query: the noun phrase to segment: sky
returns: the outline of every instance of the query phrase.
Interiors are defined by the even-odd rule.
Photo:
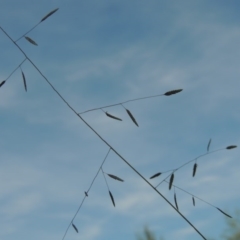
[[[71,225],[64,239],[69,240],[135,239],[147,225],[157,236],[169,240],[173,239],[196,240],[202,239],[176,211],[126,164],[104,141],[108,143],[155,187],[173,171],[190,160],[194,160],[174,173],[174,185],[171,190],[165,181],[156,188],[175,206],[174,193],[176,194],[179,211],[190,220],[207,239],[218,239],[226,228],[226,218],[216,207],[231,215],[239,208],[240,195],[239,190],[239,148],[227,150],[227,146],[240,144],[240,113],[239,108],[240,70],[239,66],[240,52],[240,30],[239,1],[205,0],[185,0],[117,1],[103,0],[99,1],[49,0],[36,1],[24,0],[2,0],[0,10],[0,26],[15,41],[35,25],[50,11],[59,8],[56,12],[26,35],[35,41],[38,46],[29,43],[24,37],[16,42],[34,64],[75,111],[101,136],[102,140],[67,106],[31,63],[0,29],[0,82],[7,79],[0,89],[1,136],[0,141],[0,237],[5,240],[20,239],[62,240],[80,204],[84,200],[80,210],[73,221],[79,232],[77,233]],[[106,108],[103,107],[133,99],[158,95],[174,89],[184,89],[177,94],[144,99]],[[88,190],[108,151],[108,155],[102,167],[105,175],[100,171],[86,197],[84,192]],[[140,127],[134,124],[124,108],[129,109]],[[124,182],[111,179],[106,173],[120,177]],[[149,179],[154,173],[169,171],[156,178]],[[105,111],[123,120],[119,121],[106,116]],[[195,177],[191,177],[195,161],[198,165]],[[195,160],[199,156],[206,153],[210,138],[209,154]],[[24,88],[22,71],[26,79],[27,93]],[[108,193],[109,189],[114,198],[115,208]],[[192,195],[196,196],[196,206],[192,205]],[[94,108],[99,110],[81,113]]]

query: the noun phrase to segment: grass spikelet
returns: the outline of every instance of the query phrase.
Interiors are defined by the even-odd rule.
[[[222,213],[227,216],[227,217],[232,218],[232,217],[217,207],[215,208],[217,209]]]
[[[179,89],[175,90],[169,91],[164,94],[165,96],[169,96],[175,94],[176,94],[182,91],[184,89]]]
[[[152,179],[161,175],[161,172],[159,172],[150,177],[150,179]]]
[[[211,139],[210,139],[207,146],[207,152],[208,152],[210,147],[211,141]]]
[[[24,74],[23,71],[21,71],[24,85],[25,90],[27,93],[27,88],[26,79]]]
[[[57,8],[55,9],[50,12],[45,16],[42,18],[40,22],[43,22],[45,20],[57,11],[59,8]]]
[[[170,178],[169,185],[169,189],[170,191],[173,183],[174,178],[174,174],[173,172]]]
[[[76,226],[72,223],[72,227],[74,228],[77,233],[78,233],[78,230]]]
[[[227,149],[228,150],[238,147],[235,145],[231,145],[225,148]]]
[[[109,190],[109,194],[111,199],[114,206],[115,208],[115,202],[112,194]]]
[[[174,199],[177,210],[179,210],[178,206],[177,201],[176,193],[174,193]]]
[[[127,109],[126,110],[131,119],[134,123],[135,125],[139,127],[139,126],[137,122],[130,111]]]
[[[0,83],[0,87],[2,87],[5,83],[6,81],[5,80]]]
[[[108,113],[108,112],[104,113],[109,117],[114,119],[117,120],[121,121],[123,120],[119,118]]]
[[[195,199],[192,195],[192,198],[193,206],[195,206]]]
[[[38,45],[34,40],[29,37],[25,36],[25,39],[32,44],[36,46],[38,46]]]
[[[124,182],[124,180],[116,176],[111,174],[107,174],[108,176],[114,179],[119,181]]]
[[[197,163],[195,163],[193,167],[193,171],[192,176],[194,177],[196,173],[197,167]]]

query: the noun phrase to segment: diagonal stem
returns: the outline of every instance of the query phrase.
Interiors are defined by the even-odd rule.
[[[30,32],[38,26],[41,22],[38,23],[29,30],[24,34],[16,40],[14,41],[15,43],[24,37]]]
[[[118,103],[105,106],[91,109],[85,111],[77,114],[80,114],[78,115],[93,111],[98,110],[103,108],[107,108],[115,106],[122,105],[122,104],[130,102],[135,101],[146,99],[151,98],[162,96],[164,96],[164,94],[159,94],[155,95],[149,96],[138,98],[133,99]]]

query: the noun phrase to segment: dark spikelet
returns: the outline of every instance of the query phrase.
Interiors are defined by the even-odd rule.
[[[192,176],[194,177],[196,173],[197,167],[197,163],[195,163],[193,167],[193,171]]]
[[[170,191],[173,183],[174,178],[174,174],[173,172],[170,178],[169,185],[169,189]]]
[[[0,83],[0,87],[2,87],[5,83],[6,81],[5,80]]]
[[[169,91],[164,94],[165,96],[169,96],[175,94],[176,94],[182,91],[184,89],[179,89],[175,90]]]
[[[220,209],[216,207],[216,209],[217,209],[225,215],[230,218],[232,218],[232,217]]]
[[[192,195],[192,198],[193,206],[195,206],[195,199]]]
[[[112,194],[109,190],[109,194],[111,199],[114,206],[115,208],[115,202]]]
[[[27,93],[27,88],[26,79],[24,74],[23,71],[21,71],[24,85],[25,90]]]
[[[211,139],[210,139],[207,146],[207,150],[208,152],[210,147],[211,141]]]
[[[84,194],[85,192],[86,197],[88,197],[88,194],[85,190]]]
[[[29,37],[25,36],[25,39],[32,44],[36,46],[38,46],[38,45],[34,40]]]
[[[235,145],[231,145],[225,148],[229,150],[237,147],[236,145]]]
[[[110,114],[106,112],[105,114],[109,117],[114,119],[117,120],[121,121],[123,120]]]
[[[178,206],[177,201],[176,193],[174,193],[174,199],[177,210],[179,210]]]
[[[76,232],[78,233],[78,230],[76,226],[72,223],[72,225]]]
[[[114,179],[119,181],[124,182],[124,180],[116,176],[111,174],[107,174],[108,176]]]
[[[45,20],[57,11],[59,8],[57,8],[55,9],[50,12],[45,16],[42,18],[40,22],[43,22]]]
[[[139,126],[137,122],[130,111],[127,109],[126,110],[131,119],[137,127],[138,126]]]
[[[150,179],[152,179],[161,175],[161,172],[160,172],[158,173],[157,173],[150,177]]]

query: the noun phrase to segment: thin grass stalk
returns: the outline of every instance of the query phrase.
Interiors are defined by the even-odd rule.
[[[5,80],[6,81],[12,76],[15,71],[16,73],[16,69],[17,71],[21,66],[27,59],[26,57],[19,65],[15,68]]]
[[[16,40],[13,42],[17,43],[18,41],[24,37],[38,26],[41,22],[40,22],[35,25],[29,30],[21,36]]]
[[[16,40],[14,42],[16,43],[17,42],[24,37],[29,33],[34,30],[37,26],[49,17],[59,9],[59,8],[53,10],[52,11],[43,17],[40,22],[39,22],[35,25],[29,30],[21,36]]]
[[[82,207],[84,202],[86,198],[87,196],[88,198],[88,194],[92,187],[100,171],[108,156],[111,150],[111,149],[110,147],[105,157],[100,166],[91,183],[87,191],[83,192],[85,193],[85,195],[82,200],[82,201],[79,206],[72,219],[64,233],[62,240],[64,240],[69,229],[74,220]]]
[[[167,172],[168,172],[172,171],[173,173],[177,171],[185,166],[190,163],[197,160],[198,159],[203,157],[209,154],[210,154],[220,151],[224,150],[227,148],[223,148],[215,150],[205,153],[206,154],[202,154],[195,158],[179,166],[178,168],[166,171]],[[155,186],[155,188],[159,187],[167,178],[171,176],[171,174],[169,174],[169,175],[165,177],[162,181]]]
[[[120,105],[130,102],[142,100],[146,99],[159,97],[162,96],[166,96],[166,93],[162,94],[160,94],[149,96],[143,97],[132,99],[125,101],[114,104],[108,105],[101,107],[90,109],[83,112],[77,113],[80,115],[88,112],[95,111],[100,109],[107,108]],[[181,92],[178,90],[174,90],[172,91],[177,91]],[[169,92],[171,92],[170,90]],[[182,92],[182,89],[181,90]]]
[[[173,184],[174,188],[176,188],[186,193],[187,194],[192,196],[193,204],[195,207],[195,198],[203,202],[216,209],[222,213],[230,218],[233,218],[228,214],[224,212],[224,211],[210,203],[195,195],[185,190],[184,189],[177,186]],[[164,181],[168,184],[170,183],[168,181]]]
[[[118,106],[129,102],[137,101],[151,98],[155,98],[157,97],[164,96],[164,94],[158,94],[156,95],[155,95],[143,97],[132,99],[125,101],[109,105],[103,106],[104,107],[99,107],[91,109],[78,113],[80,115],[88,112],[95,111],[100,109],[109,108],[114,106]]]
[[[96,134],[107,146],[111,148],[113,152],[133,170],[140,178],[144,181],[159,195],[174,209],[175,209],[177,213],[197,232],[203,239],[207,240],[201,232],[186,218],[183,214],[176,210],[175,208],[169,200],[152,185],[143,175],[139,172],[116,150],[97,132],[94,128],[90,126],[90,124],[83,119],[75,110],[56,89],[51,83],[39,69],[26,54],[13,40],[1,26],[0,27],[0,28],[3,32],[13,43],[23,54],[44,79],[50,86],[53,90],[69,108],[82,120],[84,124]]]
[[[107,180],[105,176],[105,173],[102,168],[101,169],[105,182],[108,189],[109,195],[113,204],[114,208],[115,207],[115,203],[114,198],[110,190]]]

